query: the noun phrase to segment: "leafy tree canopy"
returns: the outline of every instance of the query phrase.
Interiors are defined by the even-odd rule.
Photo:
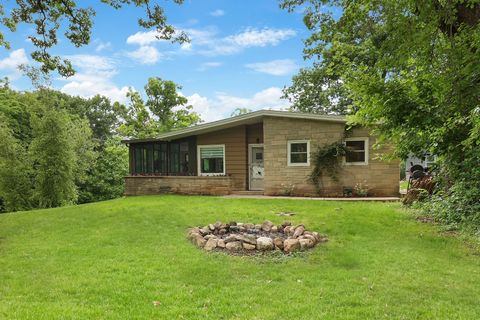
[[[58,44],[58,33],[62,31],[64,35],[75,47],[80,47],[90,43],[95,12],[93,8],[82,6],[82,2],[73,0],[16,0],[12,8],[6,12],[4,4],[0,4],[0,23],[14,33],[21,22],[32,26],[32,33],[27,37],[37,49],[31,55],[34,60],[40,63],[40,71],[46,74],[52,71],[56,71],[65,78],[74,75],[74,69],[69,61],[60,57],[51,54],[50,50]],[[98,1],[115,9],[132,6],[144,8],[145,16],[138,19],[138,25],[146,29],[156,28],[157,38],[181,42],[189,41],[184,32],[177,32],[167,21],[163,8],[156,1],[146,0],[100,0]],[[10,45],[4,32],[0,31],[0,46],[10,49]],[[35,76],[35,70],[24,66],[25,70],[32,76]],[[184,0],[173,0],[174,3],[181,4]]]
[[[289,10],[294,10],[299,6],[305,6],[304,23],[313,32],[305,42],[305,57],[315,62],[314,67],[300,72],[294,79],[293,86],[285,90],[285,94],[293,98],[295,110],[326,113],[333,112],[354,114],[353,121],[377,128],[382,139],[395,142],[399,156],[413,151],[417,153],[426,150],[448,158],[450,163],[458,162],[465,149],[478,146],[479,138],[478,118],[480,114],[480,0],[463,1],[369,0],[284,0],[281,5]]]
[[[124,137],[133,137],[137,138],[152,137],[161,132],[169,131],[173,129],[187,127],[196,124],[200,122],[200,117],[197,113],[192,111],[193,107],[188,104],[188,99],[176,91],[182,88],[171,81],[155,77],[149,79],[144,88],[148,99],[144,101],[139,93],[134,91],[129,92],[130,103],[124,124],[120,126],[119,131]]]

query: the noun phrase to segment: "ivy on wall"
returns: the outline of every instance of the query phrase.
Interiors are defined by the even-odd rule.
[[[320,193],[322,180],[322,177],[327,176],[331,178],[336,181],[338,180],[338,172],[341,166],[341,160],[345,155],[347,151],[347,148],[343,142],[344,141],[338,141],[333,143],[320,146],[318,146],[316,150],[311,153],[311,159],[313,166],[312,172],[311,172],[309,177],[309,181],[313,183],[318,193]]]

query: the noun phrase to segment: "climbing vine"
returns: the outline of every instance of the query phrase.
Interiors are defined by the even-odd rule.
[[[336,181],[338,172],[341,165],[341,158],[346,155],[347,148],[343,142],[340,141],[329,144],[316,147],[318,148],[313,152],[311,154],[311,159],[313,166],[312,172],[310,174],[309,179],[315,186],[318,192],[320,192],[321,182],[322,177],[326,175]]]

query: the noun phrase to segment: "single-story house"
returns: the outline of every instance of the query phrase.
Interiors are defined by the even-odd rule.
[[[388,162],[378,159],[377,155],[382,153],[386,149],[374,150],[375,137],[365,128],[353,128],[345,139],[346,118],[342,116],[321,115],[281,111],[262,110],[230,118],[176,130],[147,139],[136,139],[123,141],[129,146],[129,175],[125,178],[126,186],[126,195],[138,195],[168,193],[221,195],[234,193],[249,194],[315,196],[343,196],[346,190],[353,190],[358,183],[368,188],[368,194],[374,196],[397,196],[399,192],[399,161]],[[319,146],[343,140],[350,150],[342,160],[342,166],[336,180],[327,177],[323,178],[320,193],[308,179],[313,166],[309,155]]]

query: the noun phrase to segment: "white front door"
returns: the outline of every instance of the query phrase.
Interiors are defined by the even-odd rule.
[[[263,144],[250,144],[249,147],[249,190],[264,190],[264,149]]]

